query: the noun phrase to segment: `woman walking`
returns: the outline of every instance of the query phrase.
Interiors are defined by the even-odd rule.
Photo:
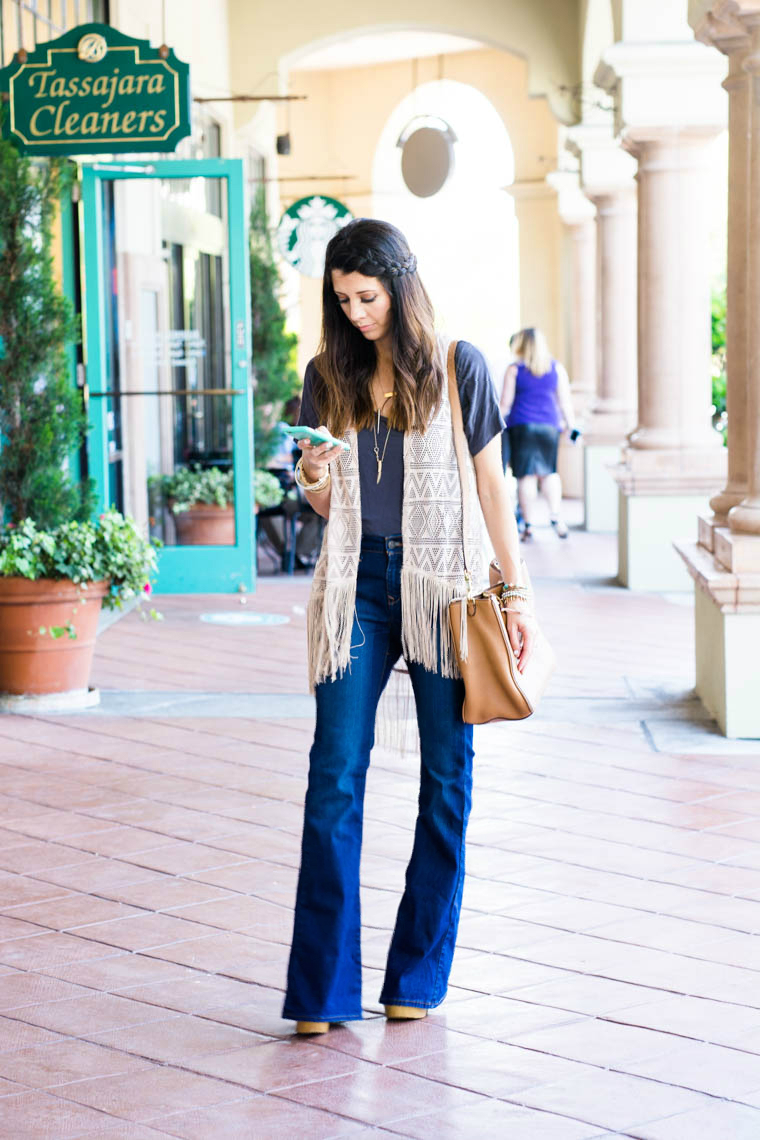
[[[510,338],[510,347],[517,360],[506,369],[499,409],[506,418],[512,470],[517,482],[519,507],[523,518],[522,540],[531,539],[535,504],[539,487],[547,499],[552,527],[560,538],[567,539],[568,529],[561,515],[562,487],[557,468],[558,440],[563,424],[573,440],[580,434],[575,427],[569,379],[565,368],[552,357],[543,334],[537,328],[524,328]]]
[[[462,898],[465,832],[471,798],[472,727],[462,721],[463,684],[457,673],[448,623],[448,604],[466,592],[462,550],[463,525],[474,552],[483,518],[507,582],[520,583],[518,537],[501,468],[501,420],[487,367],[479,350],[464,342],[449,346],[434,334],[432,306],[416,271],[416,259],[398,229],[379,220],[357,219],[345,226],[328,244],[323,285],[323,328],[319,355],[307,366],[300,423],[313,427],[325,424],[350,450],[304,441],[296,476],[315,510],[329,520],[315,573],[308,611],[309,667],[316,698],[316,729],[311,753],[293,937],[283,1016],[297,1021],[298,1033],[325,1033],[332,1023],[362,1018],[359,877],[365,779],[373,744],[377,704],[395,661],[404,656],[414,691],[421,746],[419,814],[380,999],[389,1018],[420,1018],[445,998]],[[447,361],[453,356],[466,436],[473,459],[473,517],[464,519],[446,381]],[[522,668],[527,660],[535,627],[527,602],[516,601],[508,617],[508,633]],[[488,583],[485,557],[473,571],[475,590]]]

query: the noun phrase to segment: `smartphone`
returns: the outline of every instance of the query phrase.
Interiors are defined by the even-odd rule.
[[[324,443],[329,443],[333,446],[339,447],[346,451],[350,450],[349,444],[342,440],[337,439],[324,429],[314,429],[304,426],[293,426],[282,423],[281,427],[283,431],[297,440],[303,439],[307,439],[313,444],[318,445]]]
[[[582,433],[578,428],[572,430],[569,434],[569,438],[571,442],[575,443]]]

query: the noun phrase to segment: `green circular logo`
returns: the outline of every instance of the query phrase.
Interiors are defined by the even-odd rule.
[[[352,214],[344,204],[335,199],[322,196],[312,196],[299,199],[282,215],[277,231],[278,247],[284,258],[304,275],[312,277],[322,277],[324,270],[326,247],[331,238],[352,219]]]

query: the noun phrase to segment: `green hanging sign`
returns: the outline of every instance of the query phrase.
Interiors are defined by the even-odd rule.
[[[109,26],[93,23],[74,28],[55,40],[39,44],[32,52],[18,51],[11,64],[0,70],[0,97],[3,101],[2,136],[11,140],[25,153],[45,155],[128,152],[173,152],[179,140],[191,133],[189,65],[177,59],[169,47],[151,48],[149,41],[128,36]]]

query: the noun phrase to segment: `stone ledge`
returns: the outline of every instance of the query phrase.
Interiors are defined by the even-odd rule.
[[[727,526],[714,528],[714,550],[716,559],[731,573],[741,575],[743,580],[746,575],[756,577],[760,576],[760,537],[753,535],[733,533]]]
[[[712,553],[714,552],[714,531],[716,524],[714,516],[709,516],[700,514],[697,519],[698,525],[698,542],[700,546]]]
[[[760,573],[732,573],[708,549],[696,542],[681,542],[672,544],[696,585],[705,592],[722,612],[731,614],[760,613]]]

